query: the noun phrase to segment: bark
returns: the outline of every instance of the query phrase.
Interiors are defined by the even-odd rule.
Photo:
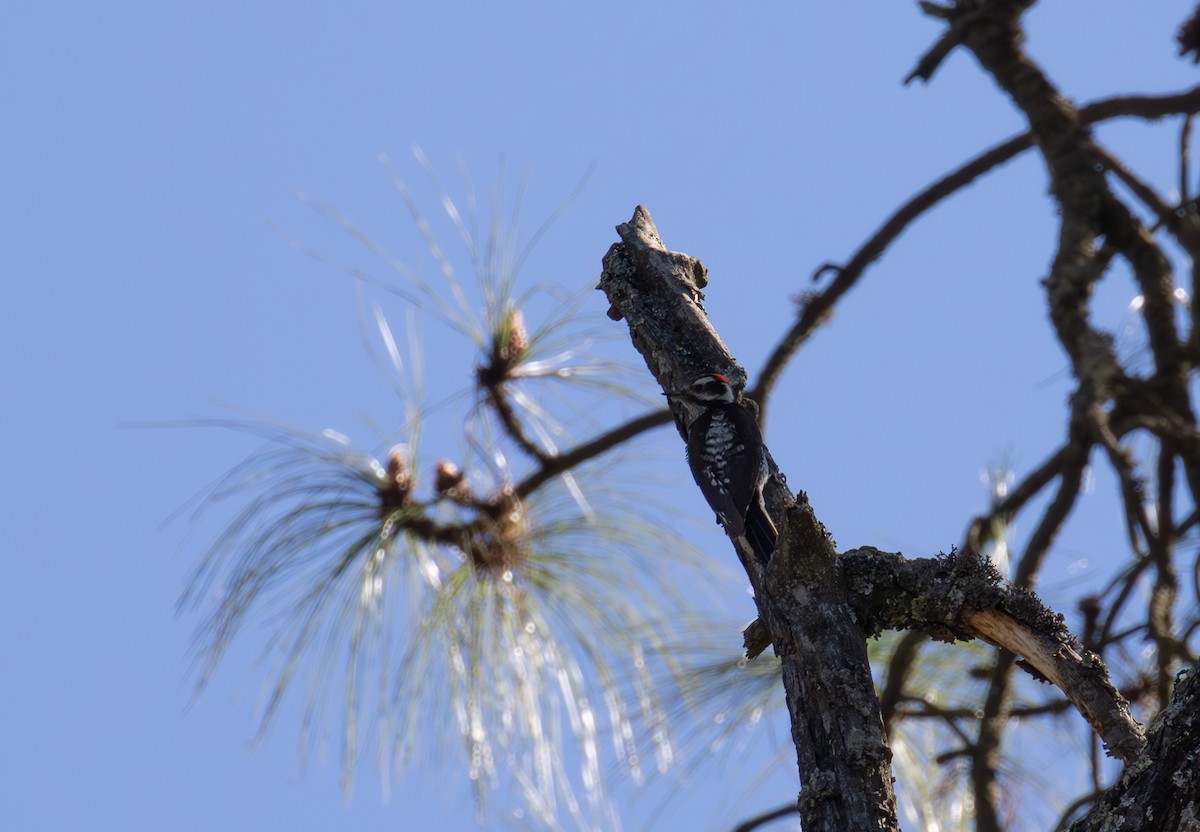
[[[1021,666],[1041,681],[1055,684],[1100,735],[1110,755],[1128,762],[1141,750],[1145,742],[1141,727],[1133,719],[1128,703],[1112,684],[1102,659],[1082,647],[1066,628],[1061,617],[1045,606],[1033,592],[1005,582],[987,560],[965,554],[912,559],[866,547],[844,553],[840,561],[858,621],[870,635],[886,630],[916,629],[942,641],[980,639],[1022,657]]]
[[[1030,134],[1046,165],[1052,194],[1060,209],[1058,249],[1045,282],[1050,318],[1080,385],[1072,408],[1080,416],[1087,441],[1105,450],[1121,486],[1132,549],[1155,569],[1156,584],[1147,622],[1149,635],[1156,643],[1158,701],[1166,703],[1173,664],[1178,655],[1173,618],[1178,580],[1171,554],[1174,543],[1173,490],[1178,456],[1194,501],[1200,494],[1200,455],[1196,451],[1196,420],[1188,390],[1194,358],[1178,329],[1171,263],[1154,237],[1110,187],[1106,172],[1111,172],[1160,216],[1160,221],[1194,259],[1198,249],[1194,231],[1178,222],[1174,211],[1095,142],[1079,113],[1025,50],[1021,17],[1034,0],[959,0],[948,6],[922,2],[924,11],[947,22],[947,30],[909,76],[930,79],[950,49],[963,45],[1027,119]],[[1128,762],[1119,783],[1101,795],[1088,815],[1071,828],[1075,830],[1200,830],[1200,734],[1197,730],[1197,701],[1200,691],[1194,672],[1182,678],[1144,746],[1136,734],[1104,736],[1110,750]],[[1090,296],[1115,256],[1125,259],[1141,292],[1142,314],[1154,367],[1151,376],[1133,376],[1116,360],[1111,337],[1090,324]],[[1153,523],[1146,514],[1136,462],[1119,440],[1127,420],[1147,428],[1159,438],[1160,517]]]
[[[798,503],[787,510],[779,547],[767,567],[765,585],[756,588],[760,618],[765,621],[782,664],[782,675],[802,786],[798,805],[804,830],[898,830],[891,772],[891,759],[868,660],[865,635],[858,625],[831,539],[801,493]]]
[[[1195,832],[1200,829],[1200,668],[1194,667],[1178,675],[1170,704],[1158,716],[1149,733],[1145,747],[1126,768],[1118,782],[1100,797],[1088,812],[1070,827],[1070,832],[1132,832],[1144,830],[1159,830],[1163,832]]]
[[[898,829],[888,748],[875,694],[862,630],[849,603],[833,543],[802,495],[794,503],[780,476],[774,476],[765,491],[768,505],[781,532],[779,547],[768,565],[737,549],[752,586],[761,619],[780,659],[802,787],[798,808],[806,832],[886,831]],[[606,254],[600,286],[610,301],[609,317],[627,320],[632,340],[663,389],[677,389],[704,372],[722,372],[740,389],[747,379],[707,320],[701,291],[707,282],[707,270],[694,258],[666,250],[647,211],[639,205],[631,221],[617,227],[621,240]]]
[[[767,564],[735,547],[754,590],[760,620],[745,633],[748,646],[772,644],[779,655],[802,789],[797,806],[806,832],[898,830],[888,746],[866,651],[866,639],[886,629],[916,629],[943,640],[979,638],[1023,657],[1023,666],[1041,680],[1057,684],[1103,738],[1109,753],[1128,762],[1142,750],[1145,740],[1124,699],[1110,682],[1102,660],[1082,648],[1066,630],[1060,617],[1042,605],[1033,593],[1004,583],[987,561],[968,553],[912,560],[864,547],[838,556],[832,540],[802,493],[793,497],[775,468],[766,490],[768,507],[781,531],[779,546]],[[639,205],[631,221],[617,227],[621,240],[606,253],[600,287],[610,301],[609,317],[628,322],[632,341],[664,389],[677,389],[702,372],[722,372],[740,387],[747,378],[709,324],[702,302],[708,273],[698,260],[666,249],[647,211]]]

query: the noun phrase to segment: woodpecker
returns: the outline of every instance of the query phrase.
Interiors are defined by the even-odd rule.
[[[745,541],[761,561],[768,561],[775,548],[777,531],[766,510],[762,490],[769,476],[767,453],[755,413],[739,401],[739,395],[723,374],[709,373],[695,378],[686,388],[663,394],[681,403],[684,412],[682,421],[687,443],[687,458],[695,480],[705,498],[729,536],[737,541]]]

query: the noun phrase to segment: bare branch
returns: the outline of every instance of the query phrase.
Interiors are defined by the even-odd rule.
[[[1200,670],[1193,667],[1177,676],[1171,701],[1162,712],[1149,733],[1145,746],[1125,768],[1118,783],[1102,795],[1083,818],[1071,825],[1070,832],[1132,832],[1149,829],[1168,830],[1195,830],[1200,821],[1200,766],[1196,766],[1196,750],[1200,743]]]
[[[978,709],[971,707],[947,707],[935,705],[914,697],[905,697],[897,714],[906,718],[921,719],[963,719],[974,720],[978,718]],[[1046,715],[1056,715],[1069,710],[1073,707],[1069,700],[1063,698],[1039,705],[1030,705],[1009,708],[1008,714],[1012,719],[1023,719]]]
[[[888,750],[879,715],[863,634],[856,622],[837,573],[838,563],[833,544],[801,494],[798,504],[783,510],[791,498],[777,476],[765,488],[768,507],[782,532],[778,547],[768,565],[735,546],[753,588],[759,614],[782,661],[782,673],[801,783],[799,810],[805,830],[816,832],[852,829],[898,830]],[[707,271],[696,259],[666,249],[647,211],[639,205],[631,221],[617,227],[622,240],[606,254],[600,285],[612,305],[609,316],[628,321],[631,339],[664,389],[676,389],[702,372],[724,372],[736,385],[746,378],[709,323],[701,304]]]
[[[1117,157],[1103,147],[1095,145],[1096,154],[1107,169],[1114,173],[1130,191],[1154,213],[1159,225],[1178,232],[1179,225],[1175,213],[1175,208],[1167,203],[1150,185],[1139,177]]]
[[[1043,560],[1059,530],[1076,503],[1084,482],[1085,472],[1091,446],[1076,439],[1070,446],[1072,452],[1064,463],[1058,490],[1039,523],[1013,573],[1013,581],[1017,586],[1032,587]]]
[[[498,382],[487,387],[486,400],[492,407],[505,431],[518,447],[535,460],[544,466],[552,457],[540,447],[529,437],[512,407],[505,392],[503,382]]]
[[[650,429],[671,423],[671,413],[664,409],[648,412],[608,431],[564,453],[544,458],[542,466],[515,485],[514,492],[518,498],[524,499],[550,480],[575,467],[599,456]]]
[[[1192,127],[1195,114],[1187,113],[1182,120],[1179,142],[1179,176],[1178,187],[1181,204],[1186,204],[1191,201],[1190,152]]]
[[[1190,55],[1193,63],[1200,63],[1200,7],[1196,7],[1192,14],[1181,26],[1176,38],[1180,48],[1179,55],[1186,57]]]
[[[889,629],[920,629],[938,640],[977,638],[1021,656],[1038,675],[1056,684],[1101,736],[1110,754],[1127,760],[1141,748],[1142,731],[1132,717],[1127,703],[1110,681],[1101,658],[1082,649],[1066,629],[1061,618],[1046,608],[1031,592],[1006,584],[988,561],[959,554],[929,559],[906,559],[900,555],[865,547],[843,553],[840,562],[857,618],[868,633]]]
[[[1001,740],[1010,715],[1008,710],[1012,687],[1012,674],[1016,664],[1016,656],[1010,651],[1000,651],[995,658],[976,739],[971,748],[971,781],[975,804],[976,832],[1002,832],[1003,826],[999,813],[1001,795],[998,780]]]
[[[901,635],[888,665],[886,680],[880,695],[881,714],[887,733],[891,737],[899,704],[904,697],[904,687],[909,673],[913,668],[921,646],[928,638],[924,632],[914,630]]]
[[[1060,475],[1070,459],[1078,452],[1069,444],[1065,444],[1037,468],[1028,474],[1024,480],[1009,492],[1005,498],[997,503],[989,514],[977,517],[970,523],[962,549],[974,552],[982,551],[983,531],[998,518],[1014,516],[1031,499],[1053,480]]]
[[[750,832],[776,820],[797,815],[797,809],[796,804],[786,804],[775,809],[744,821],[734,828],[733,832]]]
[[[829,318],[837,302],[855,286],[870,265],[877,260],[911,223],[945,199],[983,175],[1034,146],[1032,133],[1024,133],[995,146],[947,174],[918,193],[893,213],[875,233],[855,251],[843,265],[823,264],[813,275],[814,281],[827,272],[834,272],[834,279],[823,291],[804,299],[796,321],[776,346],[758,374],[754,385],[746,394],[764,406],[788,361],[816,329]],[[1096,101],[1082,108],[1078,114],[1079,122],[1086,125],[1121,117],[1133,117],[1152,120],[1175,114],[1191,114],[1200,111],[1200,85],[1184,92],[1160,96],[1120,96]]]

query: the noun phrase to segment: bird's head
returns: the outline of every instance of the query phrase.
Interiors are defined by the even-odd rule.
[[[727,377],[719,373],[706,373],[695,378],[685,387],[679,390],[664,392],[665,396],[676,398],[688,403],[700,405],[707,405],[717,403],[733,403],[736,399],[736,394]]]

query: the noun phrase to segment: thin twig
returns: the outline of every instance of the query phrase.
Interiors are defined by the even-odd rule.
[[[630,420],[564,453],[548,457],[543,461],[542,465],[515,486],[514,493],[520,499],[526,498],[549,480],[581,464],[594,458],[650,429],[670,423],[672,419],[670,411],[662,409],[652,411]]]
[[[914,697],[905,697],[903,702],[905,706],[914,705],[919,707],[912,709],[905,707],[898,709],[896,716],[906,719],[928,719],[932,718],[949,719],[978,719],[978,708],[966,707],[946,708],[931,704],[922,699]],[[1057,699],[1045,704],[1015,707],[1009,708],[1008,715],[1014,719],[1025,719],[1038,716],[1055,715],[1069,711],[1073,706],[1069,700]]]
[[[1066,832],[1076,814],[1080,809],[1089,804],[1094,802],[1099,795],[1101,790],[1097,790],[1084,795],[1074,801],[1064,809],[1057,824],[1055,826],[1053,832]]]
[[[1193,508],[1191,512],[1184,517],[1178,524],[1177,535],[1182,537],[1191,531],[1191,530],[1200,520],[1200,510]]]
[[[892,735],[898,706],[904,697],[904,689],[907,678],[914,666],[921,646],[928,640],[928,634],[914,630],[904,633],[899,639],[887,666],[885,683],[880,693],[880,707],[885,729],[889,737]]]
[[[486,402],[490,404],[508,435],[525,453],[544,466],[553,457],[540,447],[528,436],[507,397],[503,388],[503,383],[497,383],[487,388],[486,395]]]
[[[982,531],[998,518],[1014,516],[1031,499],[1039,493],[1047,485],[1060,475],[1069,461],[1077,454],[1078,450],[1068,443],[1059,448],[1055,453],[1027,475],[1025,479],[1008,493],[1006,497],[997,503],[989,514],[976,517],[969,526],[963,549],[978,552],[982,544]]]
[[[786,804],[778,808],[755,817],[743,822],[734,828],[733,832],[750,832],[775,820],[791,816],[797,815],[798,811],[796,804]]]
[[[1000,793],[997,779],[1002,739],[1009,717],[1008,709],[1011,696],[1016,657],[1011,652],[1003,651],[997,655],[991,672],[978,733],[971,757],[971,779],[976,808],[976,828],[982,832],[1000,832],[1003,826],[999,816]],[[1070,440],[1065,448],[1067,453],[1062,461],[1058,490],[1039,523],[1015,569],[1013,583],[1021,587],[1032,586],[1046,554],[1077,500],[1082,487],[1090,446],[1083,440],[1077,420],[1073,420]]]
[[[1180,131],[1179,148],[1179,186],[1180,204],[1185,205],[1191,201],[1190,190],[1191,186],[1190,179],[1190,145],[1194,114],[1186,113],[1183,118]]]
[[[1135,552],[1135,558],[1132,565],[1124,574],[1113,580],[1102,595],[1106,596],[1115,589],[1119,589],[1117,596],[1110,606],[1105,621],[1098,634],[1097,645],[1100,650],[1116,640],[1111,633],[1124,606],[1136,587],[1142,574],[1150,565],[1150,561],[1141,553]]]
[[[1151,599],[1149,621],[1151,634],[1155,638],[1158,648],[1159,680],[1159,694],[1170,694],[1169,681],[1172,675],[1171,668],[1181,643],[1174,638],[1173,609],[1178,592],[1179,581],[1172,555],[1176,542],[1175,516],[1176,456],[1174,443],[1169,441],[1160,442],[1156,467],[1156,482],[1157,504],[1155,511],[1155,536],[1149,547],[1149,554],[1156,564],[1157,578],[1155,590]]]
[[[1158,224],[1177,233],[1179,224],[1174,207],[1168,204],[1149,184],[1139,177],[1119,159],[1101,145],[1095,145],[1096,154],[1106,168],[1114,173],[1130,190],[1139,199],[1155,214]]]
[[[971,782],[975,805],[976,832],[1002,832],[1003,826],[999,814],[1000,791],[997,779],[1000,762],[1000,745],[1008,720],[1008,705],[1011,698],[1012,674],[1016,664],[1016,655],[1007,651],[1000,651],[996,655],[979,723],[978,733],[971,752]]]
[[[1054,539],[1076,502],[1083,486],[1090,445],[1071,445],[1073,452],[1064,464],[1064,468],[1060,477],[1058,490],[1038,524],[1014,570],[1013,583],[1018,586],[1029,587],[1033,585],[1041,564]]]
[[[1148,514],[1143,498],[1144,484],[1129,451],[1123,448],[1108,423],[1107,416],[1098,404],[1090,409],[1094,424],[1094,434],[1106,452],[1113,470],[1118,476],[1126,517],[1126,523],[1131,549],[1139,552],[1143,541],[1147,547],[1152,545],[1156,535],[1155,528]]]
[[[758,374],[754,386],[746,394],[764,408],[774,387],[790,359],[816,328],[826,320],[839,300],[856,285],[866,270],[904,231],[909,225],[940,202],[991,170],[1007,162],[1034,145],[1032,134],[1027,132],[1002,142],[947,174],[918,193],[893,213],[874,234],[863,243],[842,266],[825,263],[813,275],[814,279],[833,271],[836,277],[824,290],[804,301],[796,321],[775,347]],[[1118,96],[1097,101],[1082,107],[1078,114],[1079,123],[1085,125],[1122,117],[1131,117],[1152,120],[1179,113],[1191,114],[1200,111],[1200,85],[1183,92],[1159,96]]]

